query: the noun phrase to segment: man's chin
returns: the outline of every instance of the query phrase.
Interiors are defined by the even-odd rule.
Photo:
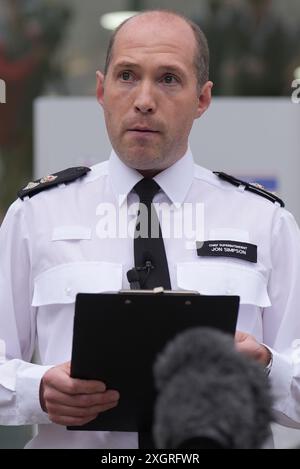
[[[127,155],[124,157],[121,156],[121,160],[128,166],[139,171],[143,171],[154,170],[156,169],[159,170],[162,164],[161,158],[160,158],[156,155],[146,154],[145,153],[141,154]]]

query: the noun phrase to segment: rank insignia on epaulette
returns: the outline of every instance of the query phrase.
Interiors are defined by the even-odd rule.
[[[55,181],[57,178],[57,176],[52,175],[48,175],[50,176],[43,177],[40,181],[41,184],[45,184],[46,183]]]
[[[257,188],[262,190],[266,190],[266,189],[262,184],[256,183],[251,183],[251,185]]]
[[[244,190],[254,193],[263,197],[274,203],[278,203],[281,207],[285,207],[284,202],[275,194],[266,190],[261,184],[255,183],[250,183],[239,179],[227,174],[223,172],[214,172],[214,174],[223,180],[237,187],[243,187]]]
[[[70,168],[51,175],[46,176],[36,181],[29,183],[23,190],[19,191],[18,195],[22,200],[28,197],[30,198],[39,193],[43,191],[57,186],[61,184],[67,184],[72,182],[82,177],[87,174],[91,169],[87,167],[73,167],[75,168]]]
[[[22,190],[25,191],[30,190],[35,188],[35,187],[39,186],[40,183],[31,182]]]

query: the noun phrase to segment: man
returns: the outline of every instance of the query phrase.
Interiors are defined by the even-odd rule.
[[[90,171],[80,168],[32,183],[20,193],[21,198],[11,208],[2,227],[0,243],[0,287],[1,310],[0,323],[1,339],[6,343],[6,353],[0,371],[1,424],[40,424],[38,436],[28,446],[32,448],[138,448],[137,434],[131,433],[67,432],[65,425],[81,425],[94,419],[96,415],[118,405],[119,391],[107,389],[103,382],[70,379],[70,361],[75,296],[78,291],[97,292],[129,288],[126,274],[134,265],[133,239],[129,236],[100,237],[97,215],[103,203],[114,205],[117,216],[127,202],[127,212],[135,220],[131,208],[139,202],[138,183],[153,179],[158,190],[152,200],[170,208],[172,222],[187,203],[194,206],[199,201],[205,208],[203,239],[195,233],[194,243],[185,235],[163,236],[171,288],[198,290],[205,294],[240,294],[241,303],[236,341],[238,349],[267,366],[277,399],[275,406],[282,419],[299,422],[299,382],[295,374],[297,363],[293,364],[295,340],[300,334],[297,287],[300,276],[300,235],[292,216],[281,208],[270,195],[263,194],[271,200],[249,192],[239,183],[237,188],[209,171],[194,165],[188,145],[188,138],[194,120],[202,115],[210,105],[212,84],[208,79],[208,50],[204,35],[193,25],[175,13],[156,11],[144,13],[127,21],[117,32],[109,49],[105,74],[97,73],[97,97],[104,110],[107,129],[114,150],[108,163],[97,165]],[[239,254],[233,249],[219,257],[197,255],[196,242],[200,240],[223,240],[240,247]],[[42,365],[28,364],[37,345]],[[84,177],[76,180],[76,170]],[[248,252],[258,246],[258,254]]]

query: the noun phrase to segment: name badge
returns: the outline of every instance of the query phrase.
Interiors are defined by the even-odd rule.
[[[199,257],[230,257],[244,260],[253,263],[257,263],[257,246],[252,244],[237,241],[219,240],[210,240],[212,241],[197,242],[197,253]]]

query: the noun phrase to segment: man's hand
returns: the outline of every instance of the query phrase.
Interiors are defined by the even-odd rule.
[[[271,353],[266,347],[259,343],[257,341],[254,337],[248,334],[243,332],[237,331],[235,337],[235,341],[236,349],[240,352],[254,359],[264,365],[264,367],[268,365],[271,359]]]
[[[40,388],[40,401],[42,409],[47,412],[51,421],[57,424],[65,426],[81,426],[95,419],[99,413],[104,412],[117,406],[120,397],[117,391],[110,390],[106,391],[106,386],[102,381],[74,379],[70,377],[70,362],[49,369],[42,378]]]

